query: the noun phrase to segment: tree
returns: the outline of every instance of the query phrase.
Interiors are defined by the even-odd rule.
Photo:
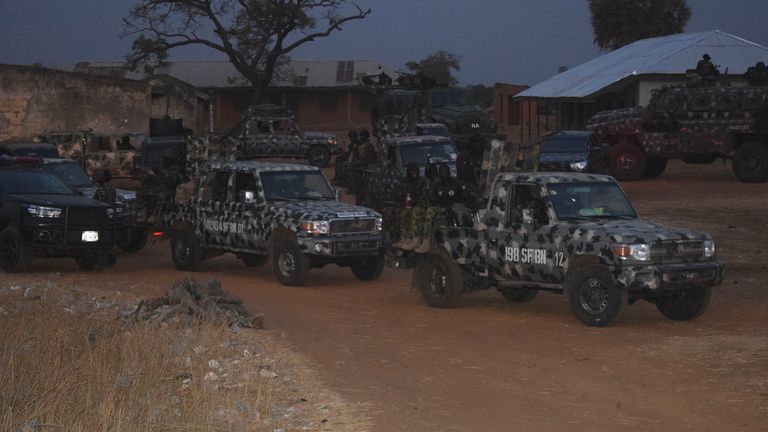
[[[682,32],[691,15],[691,11],[684,0],[588,0],[592,16],[591,21],[595,37],[594,41],[597,46],[604,50],[614,50],[641,39],[668,35]]]
[[[266,91],[288,54],[300,46],[319,38],[327,37],[347,22],[364,18],[370,14],[370,9],[364,11],[356,3],[351,3],[352,13],[344,15],[343,11],[350,8],[345,0],[141,0],[129,11],[129,17],[124,19],[125,30],[122,36],[137,35],[132,46],[132,51],[126,58],[128,66],[132,69],[144,68],[147,72],[167,61],[169,51],[179,47],[196,45],[207,47],[224,54],[234,67],[253,88],[253,101],[258,102],[266,95]]]
[[[405,66],[411,71],[418,75],[418,73],[434,81],[439,85],[455,86],[458,82],[453,76],[451,72],[452,69],[456,71],[460,70],[460,63],[461,57],[450,53],[444,50],[440,50],[428,56],[424,59],[418,62],[412,61],[407,62]]]

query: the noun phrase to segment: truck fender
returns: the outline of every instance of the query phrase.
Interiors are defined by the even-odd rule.
[[[594,265],[606,264],[606,262],[600,257],[596,255],[574,255],[568,259],[568,267],[563,286],[563,297],[564,301],[568,302],[568,293],[573,281],[579,270]]]

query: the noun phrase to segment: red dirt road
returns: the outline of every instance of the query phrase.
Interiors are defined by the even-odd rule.
[[[607,329],[592,329],[578,323],[560,296],[544,293],[528,304],[508,303],[498,293],[488,292],[467,296],[457,310],[430,309],[410,287],[410,272],[387,269],[376,283],[358,283],[349,270],[331,266],[312,272],[307,287],[295,288],[281,286],[271,272],[271,264],[262,269],[249,269],[230,256],[207,261],[195,278],[218,277],[225,288],[265,314],[266,327],[277,331],[298,351],[308,356],[328,385],[350,401],[365,403],[376,431],[490,431],[513,430],[564,431],[652,430],[657,431],[765,431],[768,420],[768,249],[768,184],[749,185],[736,182],[728,166],[717,165],[698,167],[672,163],[669,172],[658,179],[624,185],[643,218],[709,231],[718,243],[718,254],[728,265],[726,282],[715,290],[709,310],[699,320],[678,323],[665,319],[652,305],[642,302],[629,306],[621,321]],[[171,262],[167,243],[161,243],[133,256],[121,254],[117,266],[100,275],[79,274],[69,260],[36,260],[33,272],[62,271],[61,277],[82,284],[98,284],[159,293],[180,277]]]

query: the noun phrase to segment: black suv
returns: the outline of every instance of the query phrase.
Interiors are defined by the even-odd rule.
[[[570,130],[553,132],[538,139],[538,171],[547,172],[576,172],[605,173],[607,169],[607,153],[595,143],[592,133],[588,131]]]
[[[19,166],[17,158],[0,157],[0,268],[7,272],[17,272],[26,271],[33,257],[73,257],[81,270],[94,270],[106,267],[114,263],[113,249],[118,228],[115,206],[81,196],[75,193],[54,176],[37,169]]]

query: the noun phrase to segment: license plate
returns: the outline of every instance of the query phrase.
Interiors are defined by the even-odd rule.
[[[81,236],[82,242],[98,242],[99,240],[99,236],[97,231],[84,231]]]

